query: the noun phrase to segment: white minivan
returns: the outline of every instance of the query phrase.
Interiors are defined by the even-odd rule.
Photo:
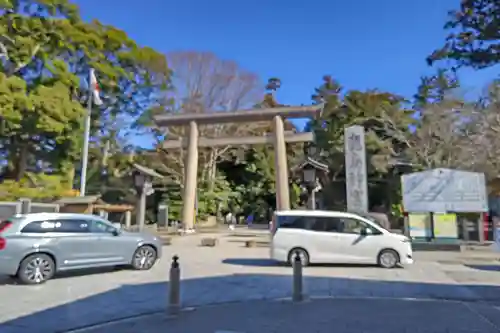
[[[376,264],[386,268],[392,268],[401,265],[413,264],[411,241],[406,236],[393,233],[381,227],[368,216],[362,216],[357,214],[345,212],[313,210],[291,210],[276,212],[271,225],[272,238],[271,243],[271,258],[277,261],[291,263],[295,255],[299,254],[302,264],[306,266],[311,263],[331,263]]]

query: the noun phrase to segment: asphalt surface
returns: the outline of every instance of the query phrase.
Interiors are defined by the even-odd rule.
[[[500,310],[485,304],[441,301],[378,299],[322,299],[295,304],[289,301],[256,301],[205,307],[185,312],[175,318],[162,314],[148,316],[128,321],[88,329],[79,332],[96,333],[135,333],[139,332],[158,333],[185,333],[189,332],[204,333],[230,332],[245,333],[332,333],[402,333],[443,333],[448,332],[463,333],[499,333]]]
[[[405,323],[409,325],[405,332],[420,326],[427,329],[429,325],[439,327],[449,326],[449,332],[460,332],[461,327],[472,333],[477,326],[480,332],[487,332],[487,320],[478,320],[484,316],[494,322],[500,317],[497,307],[500,303],[500,268],[496,254],[477,256],[443,252],[415,253],[416,263],[403,269],[388,270],[372,266],[331,265],[304,268],[304,292],[312,298],[336,297],[334,300],[320,300],[302,304],[279,303],[273,300],[290,297],[292,287],[292,269],[268,260],[269,248],[245,248],[239,237],[214,236],[219,238],[219,245],[212,248],[198,246],[203,235],[175,238],[172,246],[163,248],[165,256],[151,271],[136,271],[112,269],[66,274],[39,286],[25,286],[13,284],[6,279],[0,278],[0,333],[57,333],[68,332],[77,328],[90,327],[94,330],[106,327],[112,332],[112,326],[94,326],[111,322],[124,327],[139,327],[134,332],[151,331],[194,333],[223,331],[250,332],[257,329],[263,332],[280,332],[281,327],[305,327],[302,332],[315,332],[307,322],[318,322],[316,331],[320,332],[328,324],[348,332],[352,325],[373,322],[373,328],[382,327],[386,333],[394,327],[398,329]],[[175,254],[180,256],[183,306],[197,308],[176,319],[166,319],[164,315],[144,316],[153,313],[166,314],[170,258]],[[398,299],[435,300],[430,306],[413,301],[403,306]],[[438,317],[439,311],[430,310],[435,303],[448,312]],[[472,324],[455,324],[465,318]],[[281,323],[279,328],[272,326],[275,321]],[[424,330],[420,332],[436,332],[431,330]],[[144,330],[137,325],[146,325]],[[323,308],[330,309],[325,314]],[[131,317],[135,319],[119,321]]]

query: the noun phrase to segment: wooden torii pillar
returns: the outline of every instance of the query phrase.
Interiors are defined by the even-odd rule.
[[[154,121],[158,127],[179,126],[189,127],[187,138],[181,138],[177,140],[166,140],[163,145],[163,149],[178,149],[187,148],[186,169],[184,183],[182,218],[183,225],[186,230],[190,230],[194,228],[195,206],[197,187],[198,159],[198,147],[238,145],[273,144],[275,155],[276,189],[276,204],[277,210],[290,210],[290,199],[288,181],[288,171],[286,151],[286,143],[307,142],[312,142],[314,138],[312,133],[307,132],[284,134],[284,118],[308,118],[315,117],[322,109],[324,105],[314,105],[312,106],[287,107],[247,110],[231,112],[220,112],[208,114],[184,114],[155,116]],[[260,136],[213,138],[199,137],[198,125],[229,123],[258,122],[256,121],[273,121],[273,134],[269,136]]]

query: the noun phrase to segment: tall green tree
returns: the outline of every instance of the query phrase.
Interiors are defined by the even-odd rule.
[[[373,170],[382,171],[386,170],[392,157],[398,157],[404,150],[405,144],[400,134],[409,132],[409,126],[415,123],[413,118],[414,111],[408,107],[407,103],[402,97],[386,92],[375,90],[362,91],[352,90],[344,92],[340,84],[328,76],[324,76],[323,83],[317,90],[312,100],[326,104],[320,118],[310,123],[310,128],[314,131],[316,138],[316,144],[331,165],[333,178],[338,175],[343,177],[344,153],[344,128],[353,125],[361,125],[365,127],[366,133],[366,143],[370,159],[370,166]]]
[[[108,143],[113,153],[121,151],[126,144],[124,129],[128,128],[130,121],[145,109],[156,105],[170,87],[170,71],[164,56],[150,48],[139,46],[121,30],[95,21],[89,23],[81,20],[76,5],[67,0],[7,0],[0,3],[0,8],[4,13],[0,18],[0,33],[4,55],[1,63],[3,76],[0,80],[1,102],[6,105],[1,114],[1,152],[10,162],[3,177],[21,179],[28,168],[37,169],[32,171],[66,174],[71,178],[79,158],[82,142],[82,126],[89,93],[87,79],[90,67],[96,69],[104,105],[92,109],[92,134],[91,159],[96,158],[95,153],[102,143]]]
[[[221,164],[221,168],[232,187],[239,191],[239,196],[233,197],[233,206],[246,216],[252,213],[257,221],[268,221],[270,211],[275,210],[276,206],[275,167],[274,152],[272,146],[253,146],[248,149],[241,149],[235,154],[233,159]],[[283,106],[278,100],[276,96],[282,84],[279,78],[274,77],[267,80],[266,91],[261,102],[255,106],[261,108],[273,108]],[[287,150],[288,168],[292,169],[304,160],[302,144],[287,144]],[[290,174],[290,201],[292,208],[298,207],[299,199],[299,187],[293,176]],[[265,135],[273,131],[272,124],[268,121],[253,125],[252,135]],[[285,131],[296,132],[297,128],[287,119],[284,124]]]
[[[470,125],[471,113],[466,102],[459,94],[460,82],[455,72],[439,68],[433,76],[422,77],[414,98],[413,106],[418,113],[418,121],[415,125],[414,130],[407,138],[408,147],[406,151],[408,159],[412,162],[415,168],[422,169],[427,169],[443,167],[448,168],[464,168],[464,152],[463,145],[467,143],[467,133],[466,126]]]
[[[78,77],[71,73],[69,66],[63,59],[57,57],[59,45],[64,45],[64,23],[77,20],[76,7],[65,1],[4,1],[0,8],[4,13],[0,18],[0,33],[2,40],[4,57],[1,62],[0,87],[2,104],[1,137],[3,153],[9,161],[4,177],[19,180],[23,177],[29,165],[44,166],[38,161],[53,150],[64,156],[73,153],[78,141],[79,124],[83,114],[83,108],[72,96],[79,84]]]
[[[449,33],[446,39],[444,46],[435,51],[427,60],[429,64],[433,64],[435,61],[446,60],[452,61],[455,68],[464,66],[479,69],[493,66],[500,63],[500,2],[497,0],[462,0],[459,8],[449,12],[449,17],[444,27]]]
[[[414,106],[419,109],[429,104],[438,103],[448,99],[448,100],[456,97],[456,89],[460,87],[460,83],[456,74],[445,69],[438,69],[434,75],[422,77],[416,93],[414,96]]]
[[[364,127],[366,132],[365,140],[367,153],[367,166],[369,178],[369,186],[373,186],[391,170],[395,159],[403,157],[407,144],[407,138],[410,131],[410,126],[416,122],[413,118],[414,111],[408,107],[404,99],[391,93],[374,90],[362,91],[352,90],[344,92],[342,86],[330,76],[325,76],[321,85],[316,89],[316,93],[312,97],[316,103],[324,103],[324,109],[320,117],[311,122],[310,128],[315,133],[316,143],[320,155],[330,168],[329,179],[322,185],[328,199],[327,206],[339,208],[343,208],[345,204],[345,196],[343,195],[345,187],[344,129],[349,126],[360,125]]]

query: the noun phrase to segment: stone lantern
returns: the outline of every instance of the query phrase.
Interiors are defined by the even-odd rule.
[[[152,182],[154,178],[163,178],[163,176],[151,169],[138,164],[133,163],[132,166],[134,170],[132,173],[133,181],[134,186],[136,190],[138,199],[136,209],[136,222],[141,232],[144,228],[146,211],[146,197],[154,193]]]
[[[312,157],[315,156],[316,150],[314,146],[310,146],[307,150],[307,156],[305,160],[297,168],[302,171],[302,186],[304,186],[307,192],[308,202],[307,208],[312,210],[316,209],[316,193],[321,190],[321,186],[319,180],[320,177],[328,172],[328,166],[325,164],[318,161]]]

